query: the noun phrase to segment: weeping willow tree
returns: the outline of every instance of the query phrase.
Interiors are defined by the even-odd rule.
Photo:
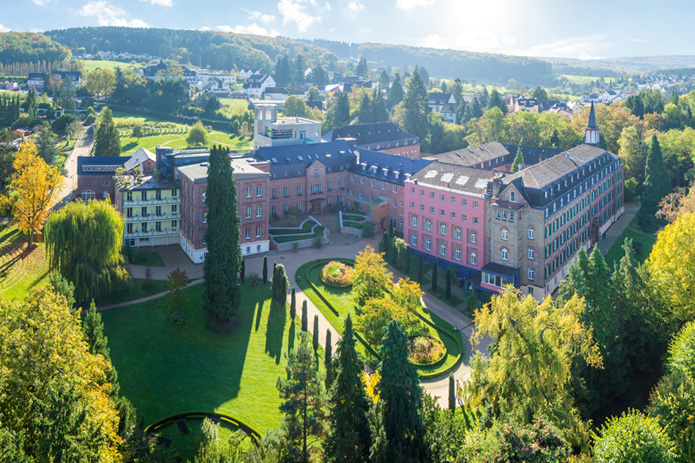
[[[105,201],[93,201],[86,203],[79,200],[68,204],[60,210],[51,214],[45,228],[44,236],[49,256],[49,264],[52,270],[58,271],[75,286],[75,299],[81,304],[94,298],[106,295],[115,290],[130,286],[130,277],[120,253],[123,238],[124,220],[111,204]]]

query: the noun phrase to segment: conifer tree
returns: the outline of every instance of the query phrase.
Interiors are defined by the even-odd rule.
[[[449,410],[453,413],[455,412],[456,408],[455,382],[454,378],[453,373],[449,373],[449,393],[448,402]]]
[[[392,108],[398,104],[403,100],[404,94],[401,79],[399,73],[395,73],[393,81],[391,85],[388,97],[387,102],[390,108]]]
[[[95,136],[95,143],[93,149],[94,156],[120,156],[121,150],[119,133],[113,121],[112,112],[108,107],[104,107],[100,114],[98,125]]]
[[[306,298],[303,302],[302,308],[301,327],[301,331],[306,332],[308,331],[308,308]]]
[[[296,316],[296,292],[294,286],[291,291],[291,295],[290,314],[291,319],[293,322]]]
[[[661,200],[670,190],[670,178],[668,172],[665,167],[659,142],[657,137],[653,134],[650,147],[646,161],[645,176],[641,198],[640,221],[645,224],[653,222]]]
[[[103,332],[103,324],[101,314],[96,310],[96,306],[93,299],[83,321],[83,330],[86,342],[87,342],[89,352],[94,355],[98,354],[102,355],[105,359],[110,359],[110,352],[108,346],[108,341]]]
[[[243,283],[245,279],[245,259],[242,258],[241,262],[240,271],[240,282]]]
[[[345,321],[342,337],[338,342],[336,355],[333,363],[334,379],[330,389],[329,398],[329,419],[330,427],[328,435],[324,443],[324,450],[327,462],[336,463],[360,463],[368,460],[371,441],[367,417],[369,404],[361,379],[363,364],[356,350],[351,317],[349,315]]]
[[[406,248],[405,263],[405,275],[408,276],[410,271],[411,261],[410,247],[409,246]]]
[[[325,392],[322,375],[315,365],[315,359],[307,332],[300,332],[297,346],[287,355],[287,378],[278,378],[277,385],[280,392],[280,397],[285,401],[279,406],[284,415],[281,422],[282,444],[285,453],[291,461],[308,463],[310,455],[310,437],[314,443],[325,435],[327,410]]]
[[[374,442],[371,449],[372,461],[422,462],[426,460],[426,448],[424,440],[424,431],[421,413],[423,395],[416,369],[409,360],[408,339],[404,328],[399,322],[393,321],[387,326],[380,350],[382,358],[379,368],[381,375],[378,385],[379,398],[377,435],[383,436]]]
[[[404,128],[407,132],[417,136],[422,140],[427,139],[429,125],[427,116],[429,111],[428,96],[425,86],[421,78],[417,67],[416,67],[411,78],[408,82],[407,88],[407,92],[403,100],[405,113]]]
[[[284,266],[283,264],[277,264],[274,269],[274,274],[272,282],[272,290],[274,299],[278,302],[282,304],[283,308],[286,304],[287,294],[288,281]]]
[[[318,350],[319,344],[319,319],[318,315],[315,315],[314,318],[313,330],[312,335],[312,344],[314,351],[314,352],[316,356]]]
[[[327,391],[331,385],[333,380],[333,376],[332,353],[332,337],[331,330],[327,328],[326,332],[324,354],[324,365],[326,372],[326,385]]]
[[[451,283],[452,275],[450,271],[448,271],[452,269],[448,269],[445,273],[446,277],[445,282],[445,295],[446,299],[450,299],[451,297]]]
[[[438,268],[437,261],[435,260],[432,267],[432,278],[431,285],[432,293],[436,295],[438,287]]]
[[[517,172],[525,167],[525,163],[523,155],[520,148],[518,148],[517,151],[516,155],[512,163],[511,172],[513,173]]]
[[[263,284],[266,284],[268,280],[268,260],[267,255],[265,255],[263,261],[263,271],[262,269]],[[275,277],[275,273],[274,272],[273,277],[274,278]],[[274,270],[275,272],[275,267]]]
[[[228,150],[215,146],[210,151],[208,174],[208,184],[205,201],[208,208],[208,227],[205,235],[208,251],[204,264],[205,300],[205,309],[218,321],[228,321],[235,315],[241,305],[241,290],[239,280],[239,269],[241,265],[241,250],[239,244],[239,233],[240,221],[237,208],[236,188]]]
[[[420,252],[418,260],[417,277],[417,283],[422,284],[424,273],[423,255]]]

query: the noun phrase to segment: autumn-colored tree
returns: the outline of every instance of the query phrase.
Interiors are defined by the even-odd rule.
[[[359,252],[355,260],[353,290],[357,304],[361,306],[366,303],[369,299],[384,297],[389,289],[392,285],[392,275],[386,268],[386,264],[383,257],[383,253],[376,253],[372,247],[368,245],[365,249]]]
[[[106,96],[113,92],[116,86],[116,75],[113,69],[97,69],[87,74],[85,84],[87,90],[91,95],[96,95],[98,100],[102,96]]]
[[[119,417],[113,400],[109,395],[112,389],[107,376],[112,365],[102,356],[90,354],[82,332],[79,312],[72,310],[63,297],[47,288],[31,293],[24,301],[0,301],[0,369],[2,376],[0,383],[0,421],[2,428],[17,436],[23,436],[23,451],[34,461],[82,462],[86,461],[115,463],[122,461],[118,448],[122,441],[118,434]]]
[[[690,320],[695,320],[695,299],[692,295],[692,290],[695,285],[695,250],[692,245],[695,240],[695,213],[685,213],[673,223],[666,226],[660,234],[647,261],[647,265],[651,275],[651,281],[668,309],[667,314],[675,328]]]
[[[603,364],[597,344],[593,340],[592,334],[581,322],[582,315],[586,309],[585,301],[575,295],[562,306],[557,306],[549,296],[541,304],[531,296],[522,299],[519,289],[508,287],[501,295],[493,297],[492,302],[475,312],[476,330],[471,340],[474,345],[479,343],[483,337],[488,336],[493,342],[489,359],[485,359],[477,352],[471,363],[473,369],[472,378],[465,388],[471,405],[488,409],[491,418],[512,418],[521,423],[530,423],[539,416],[543,416],[552,424],[565,431],[565,437],[577,446],[586,446],[588,437],[586,424],[581,420],[571,395],[570,384],[573,361],[580,358],[589,365],[599,367]]]
[[[170,273],[167,282],[167,286],[168,292],[166,296],[166,301],[171,311],[182,311],[187,307],[188,303],[184,290],[189,281],[186,271],[177,267],[177,268]]]
[[[24,142],[15,157],[13,164],[15,172],[13,176],[10,188],[16,192],[17,199],[13,208],[13,216],[17,221],[19,230],[27,234],[28,246],[32,246],[35,233],[40,233],[51,208],[58,202],[58,196],[63,185],[63,179],[58,169],[49,165],[37,155],[35,144],[28,142]]]
[[[384,334],[384,330],[389,323],[394,320],[398,321],[405,325],[408,324],[409,316],[408,311],[401,305],[391,299],[383,298],[370,298],[361,308],[361,314],[357,316],[356,324],[360,331],[371,345],[375,347],[379,346]]]

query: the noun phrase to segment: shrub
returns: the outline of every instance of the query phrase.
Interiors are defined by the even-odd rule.
[[[438,339],[427,336],[418,336],[410,340],[410,344],[409,348],[410,352],[409,357],[412,362],[422,364],[434,362],[438,360],[444,355],[445,351],[443,343]]]
[[[348,286],[352,285],[354,276],[352,267],[341,262],[333,261],[327,264],[323,267],[321,277],[323,282],[335,286]]]

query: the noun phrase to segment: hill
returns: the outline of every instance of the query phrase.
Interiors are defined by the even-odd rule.
[[[578,73],[584,70],[589,75],[610,75],[610,72],[617,73],[627,73],[632,74],[648,72],[663,69],[671,69],[690,68],[695,67],[695,56],[691,55],[673,55],[667,56],[629,57],[584,60],[565,58],[540,58],[552,64],[553,68],[556,73]]]
[[[27,32],[9,32],[5,33],[0,33],[0,63],[6,64],[15,63],[34,63],[42,61],[51,62],[58,62],[67,59],[70,55],[69,49],[42,34]]]

